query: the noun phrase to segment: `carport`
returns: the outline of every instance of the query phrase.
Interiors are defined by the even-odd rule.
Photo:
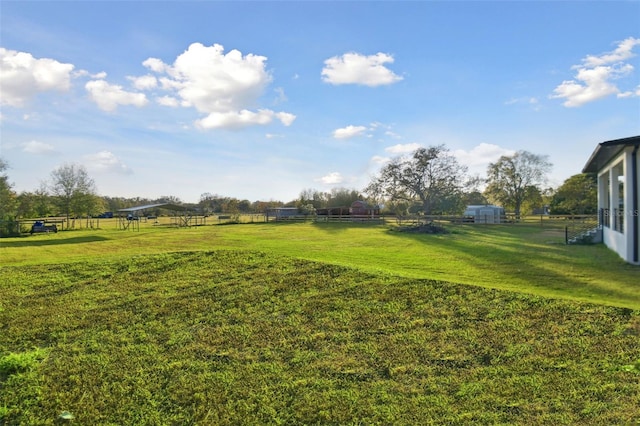
[[[140,215],[144,214],[146,211],[154,209],[161,209],[168,210],[173,212],[176,226],[181,227],[190,227],[193,216],[193,210],[181,205],[169,203],[157,203],[132,207],[118,210],[118,228],[124,230],[139,230],[140,222]]]

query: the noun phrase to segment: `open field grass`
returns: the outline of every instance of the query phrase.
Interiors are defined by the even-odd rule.
[[[451,233],[438,235],[411,234],[391,231],[389,226],[361,223],[262,223],[170,229],[143,224],[139,232],[117,230],[115,221],[101,220],[102,230],[75,231],[0,240],[0,264],[17,265],[86,261],[99,257],[105,259],[177,251],[194,251],[227,249],[257,251],[351,267],[370,273],[381,273],[410,278],[426,278],[584,301],[640,309],[640,268],[627,264],[603,245],[565,246],[562,226],[553,225],[466,225],[450,227]]]
[[[0,424],[53,425],[64,410],[76,417],[72,424],[469,424],[638,424],[640,420],[640,270],[624,264],[602,246],[565,246],[557,230],[535,227],[458,227],[443,235],[418,235],[393,232],[383,225],[294,223],[211,226],[183,229],[142,228],[139,233],[110,229],[70,232],[0,240]]]

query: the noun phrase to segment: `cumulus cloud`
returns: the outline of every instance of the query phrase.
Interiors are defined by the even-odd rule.
[[[393,154],[405,154],[410,153],[416,150],[421,147],[422,147],[422,145],[417,143],[409,143],[407,144],[398,144],[385,148],[385,151],[390,153]]]
[[[631,37],[620,42],[615,50],[597,56],[589,55],[582,60],[582,64],[573,66],[572,69],[577,70],[573,80],[565,80],[555,88],[551,98],[564,99],[563,105],[567,107],[576,107],[613,95],[622,98],[638,95],[638,90],[622,92],[615,82],[632,73],[634,69],[633,65],[623,62],[635,56],[633,52],[634,47],[640,45],[640,39]]]
[[[119,85],[113,85],[103,80],[93,80],[85,83],[85,88],[89,94],[90,99],[96,103],[100,109],[110,112],[116,110],[119,105],[132,105],[138,107],[145,106],[148,102],[145,94],[141,93],[129,92],[125,90]]]
[[[22,151],[32,154],[48,154],[55,153],[55,149],[53,145],[33,140],[33,141],[22,143]]]
[[[325,66],[321,73],[323,81],[334,85],[349,84],[358,84],[372,87],[393,84],[403,79],[385,66],[385,64],[394,62],[394,58],[390,55],[383,53],[367,56],[357,53],[347,53],[340,56],[335,56],[324,61]]]
[[[456,158],[461,165],[467,166],[471,174],[477,174],[484,175],[489,164],[496,161],[502,156],[509,156],[515,154],[514,150],[504,148],[494,144],[485,143],[481,143],[469,150],[459,149],[452,151],[452,155]]]
[[[338,172],[332,172],[316,180],[326,184],[331,185],[338,184],[342,183],[344,180],[343,176]]]
[[[22,107],[40,92],[53,91],[67,91],[70,87],[71,74],[74,68],[73,64],[61,63],[53,59],[45,58],[37,59],[28,53],[0,48],[0,104],[16,107]]]
[[[343,128],[339,128],[333,131],[333,137],[337,139],[346,139],[362,135],[367,129],[365,126],[357,126],[349,125]]]
[[[203,129],[214,129],[219,128],[234,129],[238,129],[255,125],[265,125],[270,123],[276,118],[286,126],[290,126],[295,118],[292,114],[282,112],[276,113],[270,110],[261,110],[254,112],[247,110],[240,111],[214,112],[206,117],[196,121],[196,127]]]
[[[121,174],[131,174],[134,172],[110,151],[103,150],[95,154],[84,156],[87,163],[87,167],[91,170],[98,172],[114,173]]]
[[[158,84],[156,77],[152,75],[143,75],[145,76],[133,77],[127,77],[132,81],[133,87],[139,90],[150,90],[156,88]]]
[[[617,48],[612,52],[605,53],[599,56],[588,55],[583,61],[585,66],[594,67],[623,61],[634,57],[635,55],[632,51],[635,46],[640,45],[640,39],[629,37],[618,44]]]
[[[159,105],[171,107],[178,107],[180,104],[179,100],[174,97],[168,96],[163,96],[156,98],[156,101]]]
[[[255,112],[251,110],[273,79],[266,69],[266,57],[252,54],[243,55],[240,51],[234,49],[225,54],[223,45],[204,46],[200,43],[193,43],[169,65],[159,59],[151,58],[144,61],[143,65],[153,72],[163,75],[159,78],[160,88],[171,92],[170,97],[161,98],[167,100],[173,98],[178,99],[181,106],[194,108],[207,116],[195,122],[197,126],[203,129],[222,128],[239,128],[254,125],[266,125],[277,119],[286,126],[291,125],[295,118],[293,114],[262,109]],[[280,102],[286,100],[282,91],[278,93]]]

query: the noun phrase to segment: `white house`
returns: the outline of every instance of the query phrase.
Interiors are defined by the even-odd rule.
[[[602,142],[596,148],[583,169],[583,173],[597,173],[598,179],[598,208],[600,216],[599,222],[602,228],[602,239],[606,246],[617,253],[626,261],[636,265],[640,265],[639,241],[640,237],[639,215],[640,181],[639,171],[640,167],[640,157],[638,153],[640,146],[640,135],[626,138]]]

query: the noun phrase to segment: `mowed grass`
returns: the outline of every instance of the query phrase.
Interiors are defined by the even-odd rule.
[[[73,424],[154,425],[211,424],[636,424],[640,419],[640,311],[590,304],[437,281],[396,276],[265,252],[225,249],[116,256],[78,256],[75,262],[7,264],[0,269],[0,423],[10,425],[43,425],[59,423],[61,414],[74,416]]]
[[[199,425],[226,424],[639,424],[640,412],[640,268],[627,265],[603,246],[565,246],[561,229],[548,226],[454,226],[447,235],[404,234],[382,225],[313,223],[255,224],[168,229],[143,225],[140,232],[118,231],[113,227],[0,240],[0,425],[43,425],[63,422],[61,414],[74,416],[73,424]]]
[[[557,297],[636,309],[640,309],[640,267],[627,264],[603,245],[565,246],[563,227],[555,225],[521,225],[451,226],[447,235],[428,235],[404,233],[391,230],[389,226],[357,223],[263,223],[171,229],[142,224],[140,232],[117,230],[115,221],[102,220],[102,230],[62,232],[55,234],[0,240],[0,265],[20,265],[88,261],[97,257],[103,260],[156,253],[228,249],[256,251],[356,268],[367,273],[380,273],[409,278],[423,278],[509,290],[550,297]]]

